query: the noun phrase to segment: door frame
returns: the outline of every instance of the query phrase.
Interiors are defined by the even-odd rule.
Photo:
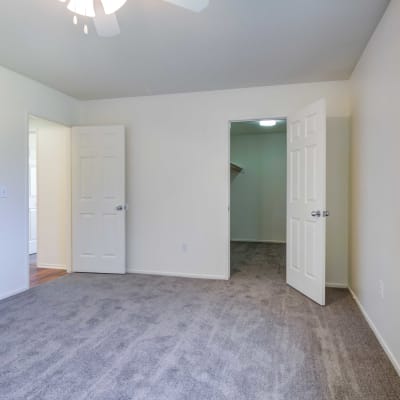
[[[28,136],[28,211],[29,213],[31,209],[30,207],[30,203],[31,183],[32,185],[31,176],[30,153],[30,137],[33,133],[35,135],[36,147],[36,151],[37,149],[37,131],[34,129],[29,129]],[[34,253],[31,253],[30,244],[30,238],[31,222],[30,217],[29,215],[28,222],[28,236],[29,234],[28,241],[29,250],[28,252],[29,256]],[[36,231],[38,230],[37,227],[37,189],[36,192]],[[37,185],[37,150],[36,152],[36,187]],[[37,231],[36,233],[36,254],[37,252]]]
[[[25,197],[24,201],[25,209],[25,231],[26,244],[25,248],[26,260],[26,278],[27,286],[29,289],[30,275],[29,239],[29,144],[30,122],[30,118],[32,117],[44,120],[64,127],[70,130],[68,137],[67,145],[65,150],[67,155],[66,160],[67,163],[66,168],[67,172],[66,187],[67,198],[66,199],[66,216],[65,220],[66,240],[66,273],[72,273],[72,213],[71,190],[71,126],[67,125],[64,123],[27,111],[25,119],[25,144],[26,148],[25,157]],[[40,201],[38,197],[37,202],[37,209],[39,209]],[[39,162],[39,156],[37,159],[37,165]]]
[[[266,116],[262,117],[258,117],[228,120],[228,152],[227,175],[228,179],[227,183],[228,187],[228,208],[227,206],[228,212],[228,269],[226,273],[226,276],[228,280],[231,278],[231,188],[230,173],[231,151],[231,127],[233,123],[255,121],[253,122],[258,122],[264,120],[283,120],[287,121],[288,116]],[[287,222],[287,200],[286,202],[286,224]],[[287,138],[287,127],[285,134]],[[287,182],[287,173],[286,175],[286,184]],[[287,153],[286,155],[286,163],[287,161]],[[285,266],[286,269],[286,263]]]

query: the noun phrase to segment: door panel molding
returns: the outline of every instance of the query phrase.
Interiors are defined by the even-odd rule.
[[[117,206],[125,204],[125,131],[123,126],[93,126],[89,127],[72,127],[72,256],[73,272],[111,273],[122,274],[126,273],[126,251],[125,220],[126,208]]]
[[[326,101],[321,100],[299,111],[288,117],[288,145],[287,214],[287,283],[319,304],[325,305],[325,273],[326,220],[322,212],[326,209]]]

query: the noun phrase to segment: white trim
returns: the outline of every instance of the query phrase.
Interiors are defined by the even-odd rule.
[[[68,273],[72,273],[72,151],[72,128],[68,126],[69,130],[69,134],[67,138],[66,151],[66,168],[67,172],[66,181],[66,191],[67,195],[66,204],[66,223],[65,227],[66,231],[66,264],[65,268]]]
[[[330,282],[326,282],[326,287],[331,288],[348,289],[348,284],[346,283],[338,283]]]
[[[37,263],[37,268],[55,269],[60,270],[67,270],[67,269],[66,265],[49,264],[43,263]]]
[[[229,277],[221,275],[199,274],[188,273],[174,272],[169,272],[153,270],[143,270],[127,267],[127,273],[131,274],[152,275],[172,277],[189,278],[199,279],[220,280],[229,280]]]
[[[24,208],[25,218],[23,230],[24,230],[25,242],[25,289],[20,290],[28,290],[30,286],[30,266],[29,243],[29,144],[30,122],[30,114],[26,111],[25,120],[25,144],[24,148],[25,152],[24,179]]]
[[[0,300],[3,300],[12,296],[16,295],[25,291],[29,289],[28,287],[24,287],[16,290],[5,293],[0,295]]]
[[[231,218],[231,190],[232,192],[231,183],[231,169],[230,165],[231,161],[231,136],[232,122],[228,120],[227,139],[227,151],[226,156],[228,161],[226,165],[227,171],[226,169],[227,179],[227,189],[226,193],[227,197],[226,202],[227,200],[227,243],[226,241],[227,247],[227,260],[226,271],[225,273],[228,280],[231,278]]]
[[[240,242],[257,243],[265,243],[282,244],[286,244],[286,241],[284,240],[263,240],[245,239],[231,239],[231,242]]]
[[[361,311],[363,315],[380,344],[391,362],[397,373],[400,377],[400,362],[397,360],[377,328],[371,319],[358,298],[350,286],[349,290],[353,298]]]

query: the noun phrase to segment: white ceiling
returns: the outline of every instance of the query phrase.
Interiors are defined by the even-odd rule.
[[[79,28],[72,25],[72,15],[59,0],[12,0],[3,5],[0,16],[0,64],[80,99],[94,99],[247,87],[255,86],[341,79],[348,78],[390,0],[211,0],[210,6],[202,13],[196,14],[158,0],[131,0],[117,13],[122,32],[119,37],[108,39],[96,37],[92,24],[90,36],[84,36]]]

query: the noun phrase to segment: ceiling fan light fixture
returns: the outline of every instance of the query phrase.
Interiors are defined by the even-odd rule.
[[[123,7],[127,0],[101,0],[101,2],[103,6],[105,14],[108,15],[112,14],[119,10],[122,6]]]
[[[117,18],[116,12],[126,4],[128,0],[58,0],[59,2],[67,4],[67,9],[75,14],[72,21],[74,25],[78,25],[78,15],[85,17],[93,18],[93,20],[97,34],[101,37],[114,37],[121,33]],[[210,0],[163,0],[191,11],[196,12],[200,12],[206,8],[209,4]],[[84,25],[83,30],[86,35],[89,33],[89,29],[83,18]]]
[[[93,0],[70,0],[67,7],[70,11],[76,14],[84,16],[93,18],[96,16],[94,8],[94,4]]]

